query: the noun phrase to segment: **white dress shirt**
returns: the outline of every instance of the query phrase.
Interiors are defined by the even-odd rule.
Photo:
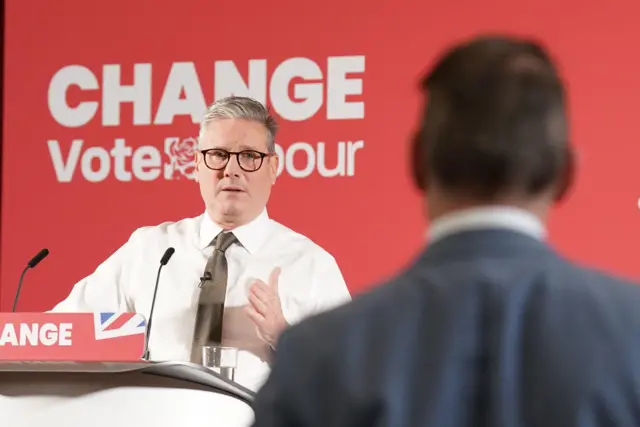
[[[151,360],[189,360],[191,350],[199,291],[198,285],[208,259],[214,250],[209,244],[223,230],[205,214],[198,217],[137,229],[126,243],[96,269],[94,273],[77,283],[67,298],[52,310],[58,312],[96,312],[123,311],[140,313],[148,317],[160,258],[168,247],[175,247],[175,253],[161,274],[150,339]],[[267,283],[270,274],[275,267],[281,267],[278,289],[284,316],[290,325],[306,317],[348,302],[351,298],[337,263],[330,254],[306,237],[270,219],[266,211],[250,223],[232,230],[238,240],[226,252],[228,267],[228,280],[226,294],[223,344],[241,348],[234,380],[251,390],[259,390],[269,373],[269,347],[258,338],[253,324],[241,308],[248,303],[248,287],[255,278]]]
[[[546,230],[543,223],[534,215],[525,210],[513,207],[501,206],[488,206],[462,210],[445,215],[432,222],[428,230],[427,236],[430,243],[456,233],[469,230],[490,229],[494,228],[508,229],[525,234],[538,239],[544,239],[546,235]]]

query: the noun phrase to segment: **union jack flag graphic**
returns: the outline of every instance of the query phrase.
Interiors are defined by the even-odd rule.
[[[145,334],[146,327],[147,323],[145,318],[141,315],[136,313],[94,313],[95,335],[96,340],[100,340],[141,334]]]

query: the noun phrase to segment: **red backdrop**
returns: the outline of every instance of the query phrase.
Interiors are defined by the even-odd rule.
[[[269,206],[272,217],[315,240],[336,256],[352,291],[357,292],[399,270],[423,242],[424,227],[419,200],[411,187],[406,170],[408,141],[418,110],[417,77],[445,45],[480,31],[504,31],[539,36],[558,57],[569,82],[574,140],[580,151],[580,174],[574,197],[554,214],[551,231],[555,245],[570,257],[632,277],[640,274],[640,231],[636,164],[640,149],[636,143],[640,64],[635,55],[640,33],[636,27],[640,4],[633,0],[620,0],[614,3],[547,0],[516,2],[509,0],[430,2],[402,0],[391,2],[326,0],[310,6],[282,0],[239,2],[112,0],[108,2],[7,0],[6,53],[3,153],[0,309],[9,309],[22,266],[44,246],[52,254],[27,276],[20,310],[45,310],[64,297],[76,281],[88,274],[138,227],[200,214],[204,209],[195,183],[172,170],[165,146],[176,139],[178,151],[187,150],[205,101],[248,87],[251,94],[270,103],[281,118],[282,129],[278,141],[287,159]],[[333,170],[342,151],[345,165],[331,178],[318,164]]]

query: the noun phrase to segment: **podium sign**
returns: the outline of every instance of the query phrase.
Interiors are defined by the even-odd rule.
[[[142,315],[135,313],[0,313],[0,361],[65,362],[139,362],[143,356],[145,344],[146,319]]]

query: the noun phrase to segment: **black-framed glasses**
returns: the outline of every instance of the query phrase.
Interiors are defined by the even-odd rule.
[[[207,167],[208,168],[216,171],[223,170],[227,165],[231,156],[236,156],[237,162],[241,169],[247,172],[253,172],[259,170],[263,163],[265,157],[270,157],[276,153],[265,153],[254,150],[243,150],[239,152],[232,152],[222,149],[208,149],[199,151],[203,156],[204,162]]]

